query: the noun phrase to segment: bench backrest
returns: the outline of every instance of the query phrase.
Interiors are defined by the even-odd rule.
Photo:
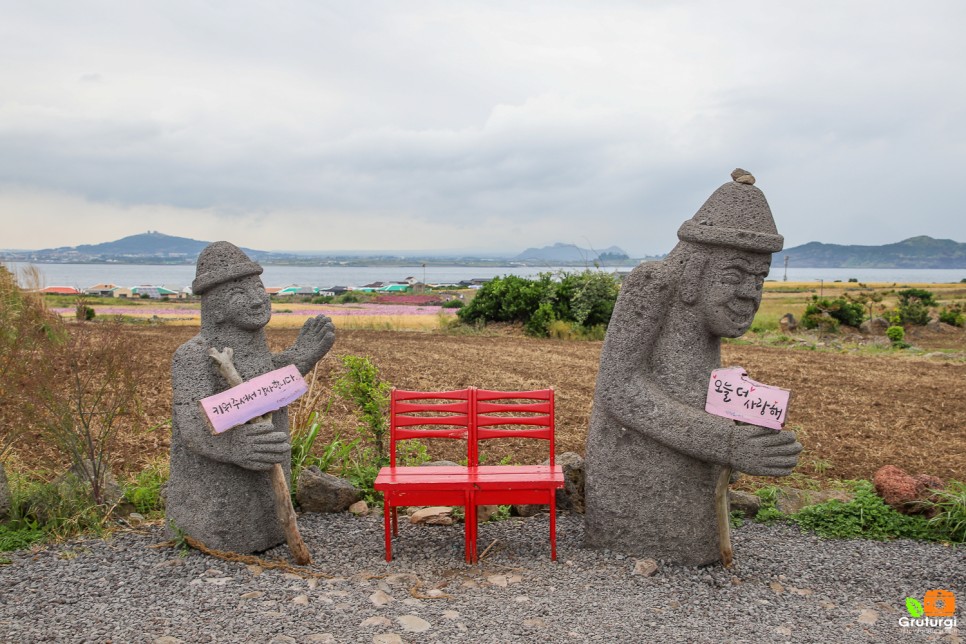
[[[467,462],[470,467],[479,465],[479,442],[499,438],[534,438],[548,441],[550,464],[554,464],[554,433],[555,425],[553,389],[525,391],[500,391],[471,388],[437,392],[410,391],[393,388],[391,392],[390,419],[390,465],[396,467],[397,442],[410,439],[444,438],[467,441]]]
[[[554,390],[549,389],[515,392],[474,389],[474,435],[470,441],[469,463],[476,465],[479,461],[479,442],[497,438],[532,438],[548,440],[550,464],[554,465]],[[525,429],[507,427],[523,425]]]
[[[426,392],[402,390],[393,388],[391,392],[390,411],[390,465],[396,467],[396,441],[412,439],[438,438],[461,439],[472,445],[471,435],[473,398],[473,388],[436,392]]]

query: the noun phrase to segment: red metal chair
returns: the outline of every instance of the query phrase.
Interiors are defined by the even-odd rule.
[[[556,560],[556,490],[564,485],[562,468],[554,463],[554,391],[550,389],[516,392],[475,389],[474,394],[474,433],[471,437],[469,462],[476,470],[473,495],[471,501],[474,509],[468,521],[472,520],[472,558],[477,561],[477,545],[476,506],[503,504],[549,504],[551,560]],[[498,438],[529,438],[547,440],[549,447],[549,465],[501,465],[489,466],[479,465],[479,442]]]
[[[440,467],[396,466],[396,448],[399,441],[414,439],[444,438],[466,440],[468,451],[473,443],[470,439],[472,432],[472,388],[439,392],[421,392],[393,389],[391,393],[390,424],[390,465],[380,470],[374,487],[384,494],[384,509],[386,560],[392,560],[392,535],[398,535],[397,507],[402,506],[432,505],[461,506],[465,508],[465,545],[466,561],[472,561],[472,548],[471,544],[473,508],[471,500],[472,487],[468,467]]]

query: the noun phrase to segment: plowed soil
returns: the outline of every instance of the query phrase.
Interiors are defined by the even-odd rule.
[[[962,480],[966,477],[966,363],[937,357],[909,357],[897,354],[870,355],[727,343],[723,349],[723,364],[744,366],[755,380],[790,388],[794,394],[789,407],[788,427],[797,430],[805,448],[800,463],[801,474],[820,479],[870,478],[881,465],[893,464],[912,472]],[[335,348],[316,369],[314,389],[295,416],[303,420],[313,408],[321,410],[333,399],[324,417],[321,443],[337,432],[351,436],[357,423],[347,404],[330,395],[332,380],[341,373],[340,355],[370,355],[386,381],[400,388],[430,390],[472,386],[512,390],[553,387],[557,397],[557,453],[584,450],[601,343],[530,339],[516,334],[456,336],[436,333],[340,330]],[[174,350],[198,331],[196,327],[130,327],[123,327],[130,348],[150,369],[141,386],[141,414],[128,418],[113,460],[117,471],[135,472],[150,462],[166,458],[170,443],[170,362]],[[14,450],[15,463],[26,469],[55,471],[65,466],[63,459],[31,432]],[[542,445],[534,446],[502,445],[491,448],[488,463],[508,456],[515,462],[538,462],[547,456]],[[273,350],[281,350],[295,339],[296,330],[268,329]],[[430,447],[434,456],[460,458],[455,454]],[[944,343],[963,344],[961,330],[955,338],[944,338]],[[5,422],[22,422],[7,408]]]

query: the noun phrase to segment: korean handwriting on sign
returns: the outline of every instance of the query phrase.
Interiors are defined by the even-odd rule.
[[[258,387],[243,395],[233,396],[227,400],[223,400],[209,407],[211,414],[216,415],[228,414],[233,409],[239,409],[244,406],[257,400],[262,397],[266,397],[275,392],[297,381],[294,376],[289,375],[279,379],[272,380],[269,384]]]
[[[714,383],[716,393],[723,393],[723,402],[730,402],[732,400],[730,396],[732,392],[737,396],[747,398],[756,389],[753,387],[747,387],[739,385],[735,386],[732,383],[718,379]]]
[[[783,427],[790,392],[782,388],[764,384],[749,379],[746,372],[739,367],[717,369],[711,374],[705,408],[709,413],[778,430]]]

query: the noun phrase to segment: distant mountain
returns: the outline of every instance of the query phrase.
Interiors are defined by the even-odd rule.
[[[133,235],[114,241],[90,245],[81,245],[74,248],[77,253],[88,255],[101,255],[122,256],[127,255],[140,256],[144,255],[179,256],[197,256],[200,252],[209,242],[168,235],[154,231]]]
[[[877,246],[841,245],[812,242],[773,254],[773,265],[782,265],[787,254],[790,266],[813,268],[911,268],[934,269],[966,269],[966,244],[947,239],[935,239],[928,236],[917,236],[896,243]]]
[[[513,258],[513,261],[526,262],[524,261],[556,263],[591,263],[597,261],[603,262],[629,260],[627,253],[618,247],[612,246],[601,251],[597,251],[580,248],[572,244],[556,243],[553,245],[540,248],[528,248]]]
[[[153,230],[109,242],[31,251],[25,259],[29,261],[50,262],[97,262],[120,263],[195,263],[199,254],[210,242],[168,235]],[[242,249],[256,261],[274,255],[265,251]]]

